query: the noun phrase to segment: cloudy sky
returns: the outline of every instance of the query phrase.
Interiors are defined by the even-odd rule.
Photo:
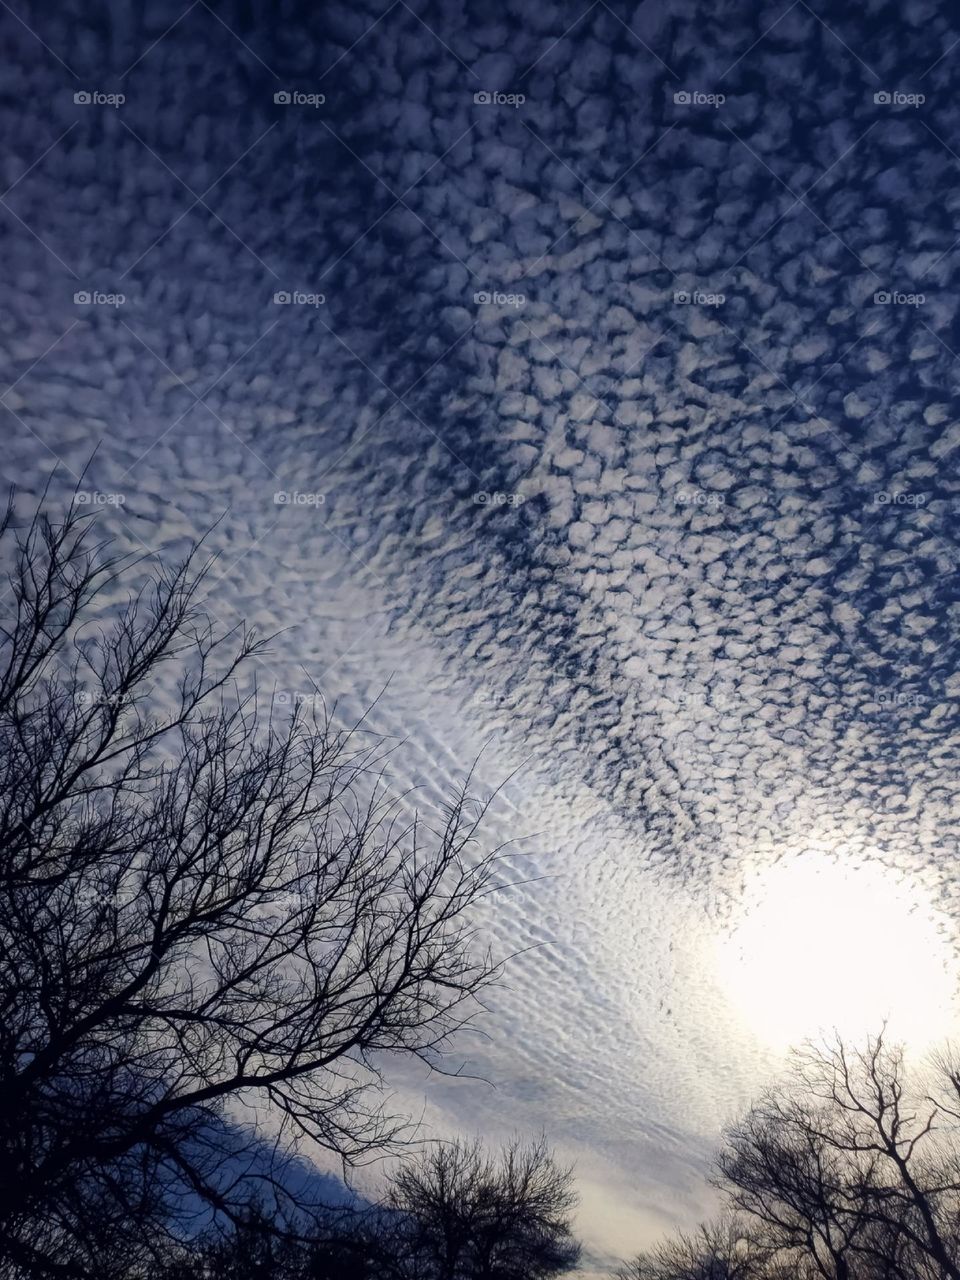
[[[582,1229],[596,1253],[625,1251],[710,1205],[704,1174],[720,1128],[766,1079],[790,1038],[888,1013],[919,1046],[952,1027],[957,889],[957,522],[960,512],[956,275],[960,254],[960,30],[948,5],[667,0],[329,3],[152,0],[149,4],[0,2],[3,49],[3,477],[30,493],[68,494],[98,444],[79,494],[127,546],[174,556],[218,519],[210,544],[222,553],[206,602],[217,620],[288,629],[259,674],[290,701],[318,685],[350,716],[379,694],[371,724],[398,741],[393,777],[434,804],[482,751],[477,787],[497,787],[489,839],[518,838],[514,886],[492,903],[487,927],[499,952],[520,951],[479,1037],[460,1046],[472,1080],[441,1083],[398,1070],[397,1096],[436,1133],[546,1132],[579,1169]]]

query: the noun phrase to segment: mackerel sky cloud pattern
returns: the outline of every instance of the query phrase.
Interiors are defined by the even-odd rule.
[[[78,494],[130,548],[176,554],[218,518],[209,543],[222,553],[206,601],[218,620],[290,629],[258,676],[290,701],[319,685],[348,717],[380,693],[370,724],[399,740],[395,778],[437,801],[480,751],[483,787],[515,771],[493,806],[493,837],[521,836],[514,886],[490,906],[489,930],[500,950],[523,950],[467,1063],[497,1085],[398,1078],[397,1089],[437,1127],[490,1134],[543,1127],[584,1173],[588,1235],[620,1207],[657,1229],[703,1208],[702,1174],[720,1121],[747,1100],[765,1060],[698,958],[735,909],[749,871],[823,847],[922,885],[947,919],[957,911],[958,622],[960,146],[956,15],[934,3],[558,3],[184,4],[163,0],[139,7],[69,3],[0,8],[7,78],[0,219],[4,229],[4,477],[30,493]]]

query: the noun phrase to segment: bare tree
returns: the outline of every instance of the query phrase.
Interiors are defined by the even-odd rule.
[[[681,1233],[650,1251],[637,1256],[618,1270],[616,1280],[770,1280],[769,1250],[759,1243],[744,1221],[730,1215],[715,1222],[702,1225],[692,1234]]]
[[[795,1055],[789,1081],[770,1091],[727,1135],[727,1148],[719,1158],[720,1177],[733,1205],[759,1223],[771,1245],[782,1256],[805,1257],[826,1280],[857,1280],[861,1277],[960,1280],[960,1265],[956,1247],[959,1185],[956,1134],[946,1105],[921,1087],[908,1087],[902,1049],[885,1045],[882,1033],[856,1052],[839,1041],[823,1046],[809,1046]]]
[[[736,1208],[749,1214],[762,1224],[766,1237],[779,1254],[810,1258],[820,1275],[836,1280],[849,1280],[849,1259],[858,1234],[867,1227],[866,1208],[861,1198],[849,1195],[848,1170],[842,1156],[831,1148],[818,1131],[815,1118],[797,1102],[772,1091],[727,1133],[728,1148],[720,1155],[720,1170],[730,1189],[730,1199]]]
[[[620,1270],[617,1280],[959,1280],[960,1260],[960,1064],[949,1051],[933,1061],[933,1070],[907,1069],[903,1049],[887,1044],[882,1033],[855,1050],[839,1039],[794,1052],[786,1077],[769,1089],[725,1135],[716,1181],[734,1214],[689,1235],[681,1235],[634,1259]]]
[[[126,1280],[379,1280],[398,1275],[396,1249],[397,1235],[389,1218],[376,1206],[334,1207],[299,1224],[301,1231],[277,1230],[274,1207],[254,1199],[225,1231],[204,1231],[187,1240],[168,1245],[144,1267],[126,1273]]]
[[[479,1142],[456,1141],[431,1147],[418,1163],[403,1166],[395,1176],[389,1206],[398,1213],[407,1261],[404,1273],[426,1280],[539,1280],[571,1270],[579,1258],[579,1246],[572,1233],[572,1214],[577,1201],[572,1188],[572,1171],[557,1164],[543,1139],[528,1145],[518,1139],[511,1142],[494,1158],[485,1153]]]
[[[13,550],[0,647],[0,1252],[10,1274],[108,1275],[106,1238],[119,1239],[124,1222],[159,1230],[186,1193],[239,1221],[254,1167],[229,1111],[240,1103],[270,1108],[283,1125],[283,1144],[318,1143],[352,1160],[397,1133],[377,1088],[384,1053],[415,1054],[436,1066],[450,1035],[470,1019],[475,997],[496,973],[489,956],[476,951],[470,907],[493,886],[496,855],[474,847],[482,807],[457,794],[436,830],[402,821],[382,782],[382,744],[360,728],[341,729],[322,708],[258,714],[256,689],[241,697],[237,678],[266,645],[248,630],[218,634],[202,609],[199,594],[210,568],[195,559],[156,572],[111,615],[109,592],[143,574],[143,566],[111,555],[75,509],[58,521],[41,513],[20,533],[11,507],[0,527],[0,544]],[[283,1194],[274,1163],[258,1177]]]

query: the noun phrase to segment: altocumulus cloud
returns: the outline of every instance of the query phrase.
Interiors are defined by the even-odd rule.
[[[643,1205],[651,1222],[693,1213],[717,1119],[741,1104],[756,1079],[758,1052],[697,963],[698,936],[721,927],[747,867],[801,854],[813,842],[919,880],[947,910],[956,905],[957,604],[956,227],[960,130],[949,14],[925,3],[891,4],[503,4],[242,5],[161,3],[146,8],[72,4],[2,15],[8,65],[3,211],[7,250],[5,475],[27,489],[65,491],[100,440],[82,495],[131,546],[175,551],[224,512],[210,542],[223,553],[207,599],[217,617],[293,629],[267,675],[290,698],[311,692],[304,670],[352,715],[393,675],[371,723],[406,740],[397,773],[437,797],[486,742],[481,781],[520,767],[495,804],[494,833],[535,833],[513,864],[522,883],[492,905],[488,929],[501,950],[539,946],[517,961],[469,1067],[499,1084],[496,1101],[482,1084],[400,1081],[440,1128],[546,1127],[615,1205]]]

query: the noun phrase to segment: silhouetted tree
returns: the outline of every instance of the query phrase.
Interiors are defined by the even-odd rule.
[[[128,1280],[546,1280],[574,1268],[580,1249],[573,1237],[569,1218],[576,1201],[570,1188],[571,1172],[558,1166],[542,1140],[532,1145],[514,1141],[492,1158],[477,1142],[444,1144],[405,1164],[395,1175],[385,1204],[312,1219],[303,1235],[295,1229],[279,1231],[263,1207],[252,1205],[226,1234],[168,1248],[166,1258]]]
[[[166,1247],[165,1256],[155,1261],[146,1271],[129,1276],[129,1280],[373,1280],[385,1274],[372,1245],[372,1236],[366,1213],[336,1215],[331,1212],[326,1222],[301,1223],[312,1235],[301,1236],[286,1222],[280,1231],[273,1215],[261,1203],[250,1204],[226,1233],[207,1233],[187,1244]]]
[[[768,1280],[768,1251],[750,1233],[744,1222],[728,1216],[716,1222],[700,1226],[693,1234],[681,1233],[621,1267],[617,1274],[617,1280]]]
[[[516,1139],[491,1158],[478,1142],[457,1141],[432,1147],[417,1163],[404,1165],[395,1176],[388,1204],[399,1215],[400,1253],[405,1259],[404,1272],[417,1280],[539,1280],[571,1270],[579,1258],[579,1245],[573,1237],[572,1214],[578,1199],[572,1189],[572,1171],[557,1164],[543,1139],[530,1145]]]
[[[469,908],[492,886],[494,858],[472,847],[482,808],[456,795],[437,831],[403,822],[383,791],[378,741],[358,730],[341,730],[323,710],[258,713],[256,695],[237,692],[239,670],[266,647],[251,631],[217,634],[198,601],[210,565],[161,568],[117,609],[110,594],[144,570],[92,541],[91,527],[74,509],[59,522],[40,514],[19,534],[11,508],[0,526],[0,544],[14,547],[0,651],[0,1253],[10,1275],[106,1275],[130,1262],[122,1252],[164,1230],[185,1192],[239,1222],[254,1167],[239,1160],[240,1137],[227,1112],[235,1101],[268,1106],[285,1127],[284,1142],[317,1142],[350,1160],[396,1133],[376,1090],[382,1053],[417,1054],[433,1064],[449,1037],[471,1014],[471,1000],[495,973],[490,959],[474,952]],[[274,1170],[259,1174],[279,1196]]]
[[[297,1238],[286,1223],[280,1231],[270,1215],[255,1206],[247,1210],[229,1231],[206,1235],[182,1245],[170,1246],[147,1267],[128,1273],[127,1280],[382,1280],[396,1273],[394,1255],[381,1255],[373,1242],[376,1232],[363,1223],[332,1222],[322,1229],[322,1239]]]
[[[720,1176],[734,1206],[762,1224],[770,1244],[782,1252],[805,1255],[828,1280],[858,1280],[860,1275],[918,1277],[928,1273],[949,1280],[960,1280],[960,1267],[956,1246],[960,1186],[955,1126],[947,1130],[948,1109],[925,1089],[908,1087],[902,1049],[886,1047],[881,1033],[861,1051],[851,1050],[840,1040],[825,1046],[809,1046],[795,1056],[789,1081],[770,1092],[727,1135],[727,1147],[719,1159]]]
[[[959,1280],[960,1263],[960,1064],[950,1052],[935,1059],[932,1074],[914,1070],[908,1078],[902,1049],[885,1044],[883,1032],[856,1051],[838,1039],[824,1045],[808,1045],[793,1054],[788,1074],[726,1131],[716,1179],[735,1215],[673,1240],[635,1259],[618,1273],[619,1280]]]

